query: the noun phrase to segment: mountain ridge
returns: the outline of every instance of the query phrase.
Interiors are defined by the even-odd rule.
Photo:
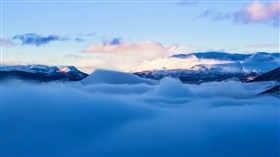
[[[231,67],[232,68],[238,68],[234,70],[242,68],[243,70],[252,71],[256,70],[264,72],[274,69],[280,65],[280,53],[275,53],[259,52],[251,54],[237,54],[239,53],[234,54],[223,52],[196,52],[198,53],[182,54],[178,54],[172,55],[168,57],[159,58],[151,61],[144,61],[137,65],[129,69],[128,71],[133,73],[136,72],[152,71],[161,70],[167,70],[186,69],[191,70],[192,67],[202,65],[209,69],[213,68],[217,68],[227,70]],[[259,62],[266,63],[261,65],[260,66]]]
[[[29,65],[9,65],[3,66],[3,64],[0,68],[0,79],[5,80],[14,79],[29,80],[42,82],[57,81],[79,81],[83,79],[89,75],[87,74],[82,72],[75,67],[73,66],[50,66],[38,64],[33,64]]]
[[[198,53],[184,54],[178,54],[167,57],[156,59],[149,62],[143,62],[134,67],[130,69],[130,73],[132,73],[144,78],[161,79],[164,77],[168,77],[179,78],[182,82],[189,83],[200,83],[204,82],[217,81],[221,81],[231,79],[236,79],[245,82],[253,80],[264,73],[269,71],[280,66],[280,60],[279,53],[274,53],[260,52],[252,54],[233,54],[222,52],[196,52]]]

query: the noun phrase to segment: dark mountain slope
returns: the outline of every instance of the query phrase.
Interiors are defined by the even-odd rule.
[[[253,82],[264,81],[280,81],[280,67],[277,68],[272,70],[268,72],[263,74],[263,75],[256,77],[253,81]]]

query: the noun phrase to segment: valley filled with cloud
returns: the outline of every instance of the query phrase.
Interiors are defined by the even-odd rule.
[[[178,80],[170,78],[165,78],[159,81],[143,79],[134,75],[104,70],[100,70],[80,82],[68,82],[30,83],[18,80],[2,82],[2,139],[2,155],[7,156],[168,156],[172,157],[177,156],[250,156],[254,157],[259,156],[268,157],[279,156],[279,98],[272,95],[258,95],[275,83],[273,82],[266,82],[244,83],[232,81],[203,83],[199,84],[183,84]]]
[[[0,5],[0,122],[0,157],[280,157],[280,152],[280,22],[280,2],[271,0],[131,0],[1,0]]]

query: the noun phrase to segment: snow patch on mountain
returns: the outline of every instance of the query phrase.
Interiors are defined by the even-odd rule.
[[[62,67],[64,68],[60,68],[60,69],[56,71],[58,72],[67,73],[71,71],[70,68],[66,67]]]

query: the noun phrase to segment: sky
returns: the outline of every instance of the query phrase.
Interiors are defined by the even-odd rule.
[[[74,65],[84,72],[91,73],[94,69],[101,68],[125,71],[141,62],[180,53],[187,53],[213,51],[219,51],[233,53],[253,53],[261,51],[270,52],[279,52],[279,17],[280,5],[279,1],[173,1],[138,1],[134,0],[128,1],[96,1],[92,0],[82,1],[52,1],[48,0],[42,1],[21,1],[3,0],[1,4],[1,53],[2,59],[0,64],[36,64],[59,65]]]

